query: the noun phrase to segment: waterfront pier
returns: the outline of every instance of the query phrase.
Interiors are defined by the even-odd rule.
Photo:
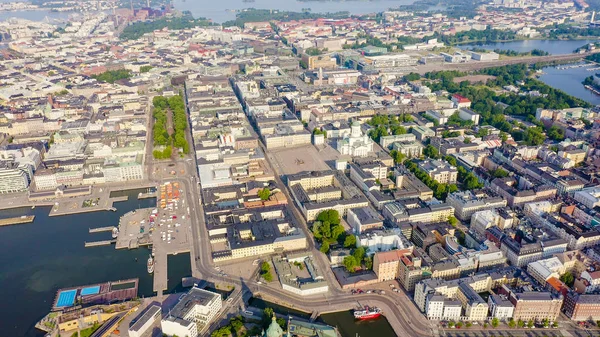
[[[91,247],[101,246],[110,245],[116,243],[116,240],[103,240],[103,241],[85,242],[84,241],[84,245],[86,248]]]
[[[12,218],[0,219],[0,226],[5,226],[21,224],[30,223],[34,221],[35,217],[35,216],[31,215],[29,216],[14,217]]]
[[[89,233],[109,232],[116,228],[113,226],[106,226],[108,227],[93,228],[89,228]]]

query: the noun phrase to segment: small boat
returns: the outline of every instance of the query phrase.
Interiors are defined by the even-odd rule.
[[[154,269],[154,260],[152,256],[150,255],[147,262],[147,270],[149,274],[153,273]]]
[[[116,239],[119,233],[119,231],[117,227],[113,227],[112,232],[112,236],[113,240],[115,237]]]
[[[379,308],[375,307],[370,307],[366,306],[362,309],[356,310],[354,311],[354,315],[355,319],[364,320],[377,318],[377,317],[381,316],[382,312]]]
[[[31,208],[31,209],[35,209],[36,206],[34,204]]]

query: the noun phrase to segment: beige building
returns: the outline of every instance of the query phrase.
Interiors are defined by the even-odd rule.
[[[418,167],[422,170],[426,172],[431,178],[439,183],[446,184],[453,184],[457,182],[458,172],[456,168],[445,162],[440,160],[425,160],[418,163]]]
[[[337,62],[335,58],[330,55],[320,55],[314,56],[303,54],[301,59],[306,65],[308,70],[312,70],[321,68],[326,69],[332,69],[337,67]]]
[[[540,321],[546,319],[550,321],[554,321],[558,318],[563,301],[563,299],[554,296],[548,292],[534,292],[512,293],[511,291],[509,299],[515,307],[513,316],[514,320],[521,320],[525,321],[532,320]]]
[[[396,279],[398,276],[398,268],[400,259],[407,253],[405,250],[392,250],[394,251],[382,252],[378,252],[374,254],[373,261],[373,270],[377,276],[380,282],[392,280]]]

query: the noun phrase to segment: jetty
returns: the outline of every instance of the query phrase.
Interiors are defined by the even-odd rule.
[[[92,247],[110,245],[116,243],[116,239],[114,240],[108,240],[89,242],[84,242],[84,246],[87,248],[88,247]]]
[[[4,219],[0,219],[0,226],[4,226],[15,225],[19,224],[30,223],[34,221],[35,217],[34,215],[30,215],[28,216],[24,216],[9,218]]]
[[[93,228],[89,228],[89,233],[109,232],[111,231],[114,231],[112,230],[117,227],[112,226],[109,226],[107,227]]]

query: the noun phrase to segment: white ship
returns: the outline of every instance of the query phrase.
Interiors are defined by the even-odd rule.
[[[147,270],[149,274],[153,273],[154,269],[154,261],[152,256],[150,255],[147,262]]]

